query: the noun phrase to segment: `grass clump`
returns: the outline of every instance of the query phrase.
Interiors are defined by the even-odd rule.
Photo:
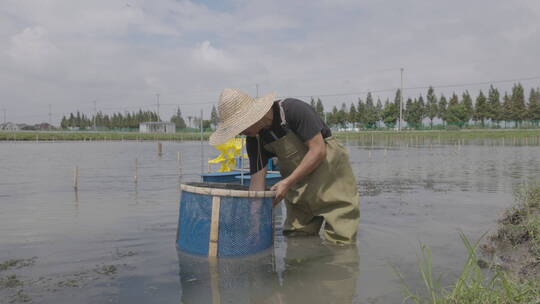
[[[7,288],[13,288],[21,286],[23,286],[23,282],[22,281],[18,279],[16,275],[10,275],[4,278],[0,278],[0,289]]]
[[[484,274],[478,263],[478,258],[476,252],[478,246],[478,242],[473,245],[463,233],[459,234],[468,252],[468,257],[461,273],[457,280],[453,285],[446,287],[441,286],[440,278],[434,278],[432,268],[432,260],[430,248],[422,244],[419,266],[425,289],[424,291],[414,291],[410,288],[402,275],[396,270],[404,288],[404,292],[405,296],[404,303],[408,303],[423,304],[427,303],[440,304],[463,304],[468,303],[489,304],[540,303],[540,277],[528,279],[521,279],[501,270],[496,270],[488,275]]]
[[[404,287],[405,297],[404,302],[411,302],[417,304],[431,303],[436,304],[457,304],[468,303],[491,304],[501,304],[540,303],[540,184],[523,188],[515,192],[518,204],[505,213],[499,224],[496,234],[491,237],[492,244],[483,244],[482,249],[489,248],[488,254],[493,258],[490,264],[477,256],[480,240],[473,245],[464,234],[460,233],[461,239],[468,252],[468,257],[461,273],[456,282],[449,286],[441,286],[440,278],[434,279],[432,269],[432,258],[430,248],[421,244],[421,254],[419,258],[419,270],[424,283],[425,290],[420,292],[411,290],[402,275],[395,269]],[[489,267],[489,271],[481,270],[485,267]],[[496,257],[499,263],[493,262]]]
[[[33,258],[25,259],[11,259],[0,263],[0,271],[5,271],[12,268],[19,268],[31,266],[34,264],[37,257],[31,257]]]

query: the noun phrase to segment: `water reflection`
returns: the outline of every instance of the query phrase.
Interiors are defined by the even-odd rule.
[[[399,268],[407,278],[417,275],[417,245],[419,240],[433,248],[434,262],[443,274],[459,272],[467,254],[455,230],[461,229],[473,240],[494,227],[501,212],[513,204],[512,194],[513,188],[537,178],[540,173],[540,146],[512,146],[512,139],[476,143],[468,140],[461,143],[437,140],[419,147],[417,138],[408,143],[391,140],[373,144],[367,137],[364,146],[350,139],[348,147],[361,194],[361,217],[358,240],[362,266],[360,275],[355,274],[357,267],[348,267],[348,249],[336,252],[316,239],[280,239],[282,227],[277,224],[274,249],[256,257],[237,259],[219,259],[212,272],[207,258],[191,261],[182,258],[176,253],[174,241],[177,230],[179,182],[199,181],[200,160],[215,157],[213,150],[207,148],[201,158],[200,142],[166,143],[162,159],[156,159],[156,142],[102,142],[82,145],[78,142],[25,144],[0,143],[0,173],[0,202],[0,261],[38,256],[38,261],[28,272],[27,280],[37,280],[41,275],[64,280],[64,276],[84,270],[92,270],[96,265],[126,263],[130,267],[122,268],[107,288],[117,288],[119,303],[178,303],[180,289],[185,303],[240,302],[284,303],[297,302],[332,303],[346,302],[357,293],[354,303],[401,303],[400,285],[387,260]],[[102,293],[103,281],[95,280],[76,290],[78,298],[73,300],[74,289],[68,288],[55,292],[39,289],[51,303],[105,303],[113,296]],[[109,260],[116,248],[137,253],[124,261]],[[81,168],[78,193],[73,191],[73,168],[76,164]],[[138,184],[133,181],[133,162],[137,157],[140,162]],[[182,162],[179,170],[177,151],[181,152]],[[343,286],[344,290],[330,288],[333,284]],[[178,263],[182,266],[180,280],[177,270]],[[184,289],[177,287],[181,279]],[[354,258],[349,264],[359,264]]]
[[[307,238],[288,238],[286,254],[283,258],[285,267],[281,275],[282,280],[275,290],[272,299],[267,303],[351,303],[356,294],[356,287],[359,271],[359,258],[356,246],[338,247],[334,245],[321,243],[320,239],[315,237]]]
[[[181,295],[182,303],[272,303],[351,303],[356,293],[356,286],[359,270],[359,260],[356,246],[339,247],[325,244],[317,237],[283,238],[285,244],[281,244],[275,248],[286,248],[286,254],[276,254],[275,250],[270,250],[260,254],[239,258],[224,258],[216,259],[194,256],[178,251],[178,258],[182,290]]]

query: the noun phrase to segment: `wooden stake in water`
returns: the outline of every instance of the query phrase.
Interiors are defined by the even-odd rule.
[[[135,164],[134,162],[135,167],[134,182],[137,183],[138,181],[138,160],[139,159],[135,158]]]
[[[200,115],[200,146],[201,152],[200,150],[201,155],[201,159],[200,157],[201,163],[201,169],[200,167],[201,173],[201,179],[204,172],[203,173],[204,164],[203,166],[204,159],[203,155],[204,155],[203,136],[203,111],[201,108]]]
[[[78,190],[78,177],[79,173],[78,166],[75,166],[74,171],[74,189],[77,190]]]
[[[178,177],[181,177],[181,156],[180,152],[177,152],[177,171]]]
[[[162,154],[162,143],[160,142],[158,142],[157,145],[158,156],[160,156],[161,158]]]
[[[219,268],[218,261],[217,257],[209,257],[209,263],[210,283],[212,300],[211,304],[221,304],[219,277]]]

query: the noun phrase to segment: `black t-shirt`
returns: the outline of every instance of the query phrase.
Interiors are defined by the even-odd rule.
[[[331,136],[331,130],[325,124],[321,118],[310,105],[300,100],[292,98],[287,98],[282,103],[287,127],[299,137],[302,143],[314,137],[316,134],[321,133],[324,139]],[[274,135],[278,138],[283,137],[286,133],[281,124],[281,118],[278,100],[272,105],[273,115],[272,126],[268,129],[262,129],[259,133],[259,140],[255,137],[246,137],[246,147],[250,162],[250,171],[252,175],[265,167],[269,159],[276,155],[264,149],[264,145],[275,141]]]

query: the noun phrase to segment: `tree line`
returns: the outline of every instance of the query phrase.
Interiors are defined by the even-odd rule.
[[[113,113],[112,115],[104,114],[101,111],[92,116],[88,116],[78,111],[75,113],[70,113],[69,116],[63,116],[61,122],[61,128],[65,129],[70,128],[74,128],[87,129],[95,127],[98,128],[117,129],[122,128],[138,128],[140,123],[144,122],[161,121],[157,113],[150,111],[144,111],[140,110],[134,113],[127,112],[123,114],[121,113]]]
[[[100,111],[94,115],[88,116],[78,111],[62,117],[61,124],[61,128],[66,129],[70,128],[87,129],[99,128],[102,129],[134,129],[139,128],[139,124],[145,122],[157,122],[162,121],[158,114],[152,111],[144,111],[140,110],[137,112],[113,113],[112,115],[104,114]],[[200,117],[191,116],[187,116],[188,124],[184,119],[179,107],[175,113],[170,119],[170,122],[174,123],[177,129],[183,129],[191,127],[195,128],[199,128],[201,122]],[[217,126],[218,118],[216,109],[213,106],[210,120],[202,120],[203,129],[210,129]]]
[[[424,98],[422,94],[414,98],[403,99],[403,119],[406,123],[408,128],[433,128],[433,123],[436,118],[442,121],[442,127],[453,125],[461,127],[469,125],[476,125],[484,128],[488,122],[491,127],[507,127],[507,122],[512,122],[514,127],[520,127],[525,122],[529,122],[533,126],[539,127],[540,117],[540,88],[531,89],[527,99],[522,85],[518,83],[513,85],[511,92],[506,92],[501,96],[499,90],[491,85],[486,94],[481,90],[474,98],[467,90],[460,95],[454,93],[448,98],[443,94],[437,96],[433,87],[429,87]],[[400,114],[401,91],[397,89],[393,100],[386,99],[383,104],[380,98],[375,99],[370,92],[363,101],[360,97],[357,102],[349,105],[342,103],[339,109],[334,105],[330,111],[325,111],[323,103],[320,98],[311,98],[310,104],[329,126],[340,128],[359,128],[372,129],[384,127],[393,128],[397,125]],[[138,112],[115,113],[111,115],[100,112],[90,117],[78,111],[62,118],[61,128],[75,128],[85,129],[94,127],[111,129],[128,128],[138,128],[141,122],[162,121],[156,112],[139,110]],[[191,128],[200,128],[201,122],[201,117],[187,116],[187,123],[179,107],[169,121],[175,123],[177,129]],[[203,129],[211,129],[216,127],[218,122],[218,114],[214,105],[210,114],[210,119],[202,121]]]
[[[512,87],[511,93],[504,92],[502,99],[498,89],[490,86],[486,96],[482,90],[474,98],[467,90],[459,96],[454,92],[448,99],[444,94],[437,96],[433,88],[429,87],[425,98],[421,93],[418,97],[403,99],[403,120],[407,123],[407,127],[416,129],[426,127],[424,121],[429,121],[428,127],[433,129],[433,121],[437,118],[442,121],[442,126],[455,125],[461,127],[472,124],[485,128],[487,121],[494,127],[501,127],[502,122],[506,128],[508,122],[513,122],[515,127],[520,127],[525,121],[538,128],[540,120],[540,88],[531,89],[527,100],[522,86],[519,82]],[[371,93],[367,94],[365,101],[359,98],[357,103],[346,104],[342,103],[340,108],[334,106],[331,111],[325,112],[322,100],[312,98],[310,104],[329,126],[344,128],[348,127],[369,129],[383,127],[394,128],[399,121],[401,92],[398,88],[393,101],[387,100],[383,103],[378,97],[376,102]]]

